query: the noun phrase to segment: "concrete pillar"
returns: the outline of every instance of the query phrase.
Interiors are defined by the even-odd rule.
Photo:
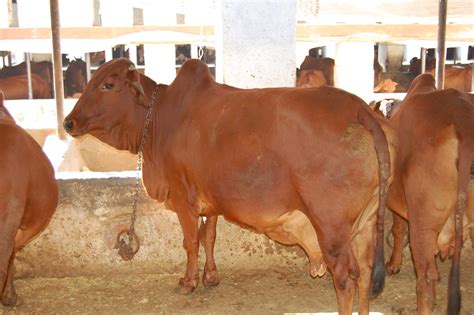
[[[296,0],[219,0],[218,5],[218,17],[216,25],[216,62],[218,67],[216,71],[216,79],[227,84],[243,88],[258,87],[294,86],[296,71]]]
[[[468,56],[468,50],[469,46],[467,45],[463,45],[465,46],[457,47],[455,53],[455,58],[458,64],[459,63],[463,64],[467,64],[469,63]]]
[[[168,84],[172,82],[176,76],[175,45],[173,44],[144,44],[145,64],[145,74],[154,80],[158,83]],[[167,0],[149,0],[144,3],[144,8],[143,12],[144,16],[144,25],[157,25],[176,24],[176,4]]]
[[[11,10],[10,2],[12,1],[6,0],[0,0],[0,28],[6,28],[10,27],[9,23],[10,23],[9,15],[9,11]]]
[[[386,48],[387,50],[386,71],[389,72],[398,72],[404,61],[404,55],[405,47],[404,45],[396,44],[387,44]],[[412,50],[414,51],[409,54],[413,53],[414,55],[412,56],[416,56],[419,57],[419,47],[418,50]],[[411,58],[411,57],[408,59],[407,63],[408,65]]]
[[[386,44],[379,44],[378,47],[378,55],[377,57],[380,64],[383,68],[383,71],[386,72],[387,70],[387,63],[388,49]]]
[[[343,89],[357,95],[365,100],[367,100],[373,94],[374,80],[373,62],[374,54],[374,43],[370,42],[342,42],[336,44],[335,73],[335,86]]]

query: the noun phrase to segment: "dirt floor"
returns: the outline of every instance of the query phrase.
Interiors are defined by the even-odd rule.
[[[337,311],[336,299],[330,274],[321,279],[312,279],[305,270],[287,268],[266,270],[220,270],[221,285],[208,289],[200,285],[191,296],[181,296],[174,292],[180,274],[126,275],[117,275],[113,277],[36,278],[25,278],[16,280],[17,291],[24,301],[23,305],[10,309],[0,307],[0,313],[5,315],[22,314],[260,314],[308,313]],[[382,312],[386,314],[414,314],[416,310],[415,279],[410,257],[405,257],[405,265],[400,274],[388,277],[383,294],[371,303],[371,312]],[[463,307],[462,314],[474,314],[474,251],[470,247],[463,250],[462,265],[462,283]],[[445,314],[447,278],[451,260],[438,264],[442,280],[437,286],[438,296],[435,314]]]

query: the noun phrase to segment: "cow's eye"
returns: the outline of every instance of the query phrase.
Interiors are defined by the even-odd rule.
[[[112,83],[105,83],[102,85],[102,89],[105,90],[109,90],[113,88],[114,86],[114,84]]]

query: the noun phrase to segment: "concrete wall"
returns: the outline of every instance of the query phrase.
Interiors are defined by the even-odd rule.
[[[139,200],[137,217],[135,229],[141,240],[141,248],[133,260],[128,262],[121,260],[114,248],[117,232],[125,226],[129,226],[135,181],[134,172],[115,173],[60,173],[58,181],[59,187],[59,203],[56,213],[46,230],[31,243],[18,253],[16,261],[17,276],[67,276],[115,274],[118,272],[141,273],[185,272],[186,254],[182,246],[182,232],[175,213],[165,209],[163,205],[152,200],[142,193]],[[219,220],[215,253],[218,268],[234,268],[263,269],[273,266],[299,266],[303,272],[309,272],[308,261],[303,251],[297,246],[285,246],[274,243],[266,237],[240,228],[220,218]],[[200,266],[204,264],[205,257],[201,247]]]
[[[217,80],[236,87],[245,88],[294,86],[296,69],[296,0],[290,0],[279,1],[273,0],[262,0],[258,1],[246,0],[239,1],[233,0],[223,0],[218,3],[220,7],[218,8],[219,16],[216,23],[216,62],[218,66],[216,73]]]

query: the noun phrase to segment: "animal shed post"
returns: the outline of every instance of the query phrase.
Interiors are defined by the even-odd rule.
[[[64,118],[63,102],[64,98],[64,93],[62,69],[62,60],[60,42],[60,30],[59,13],[58,0],[50,0],[51,26],[52,35],[53,53],[53,60],[54,86],[56,103],[57,123],[57,127],[58,137],[61,139],[65,139],[66,135],[62,125]]]

